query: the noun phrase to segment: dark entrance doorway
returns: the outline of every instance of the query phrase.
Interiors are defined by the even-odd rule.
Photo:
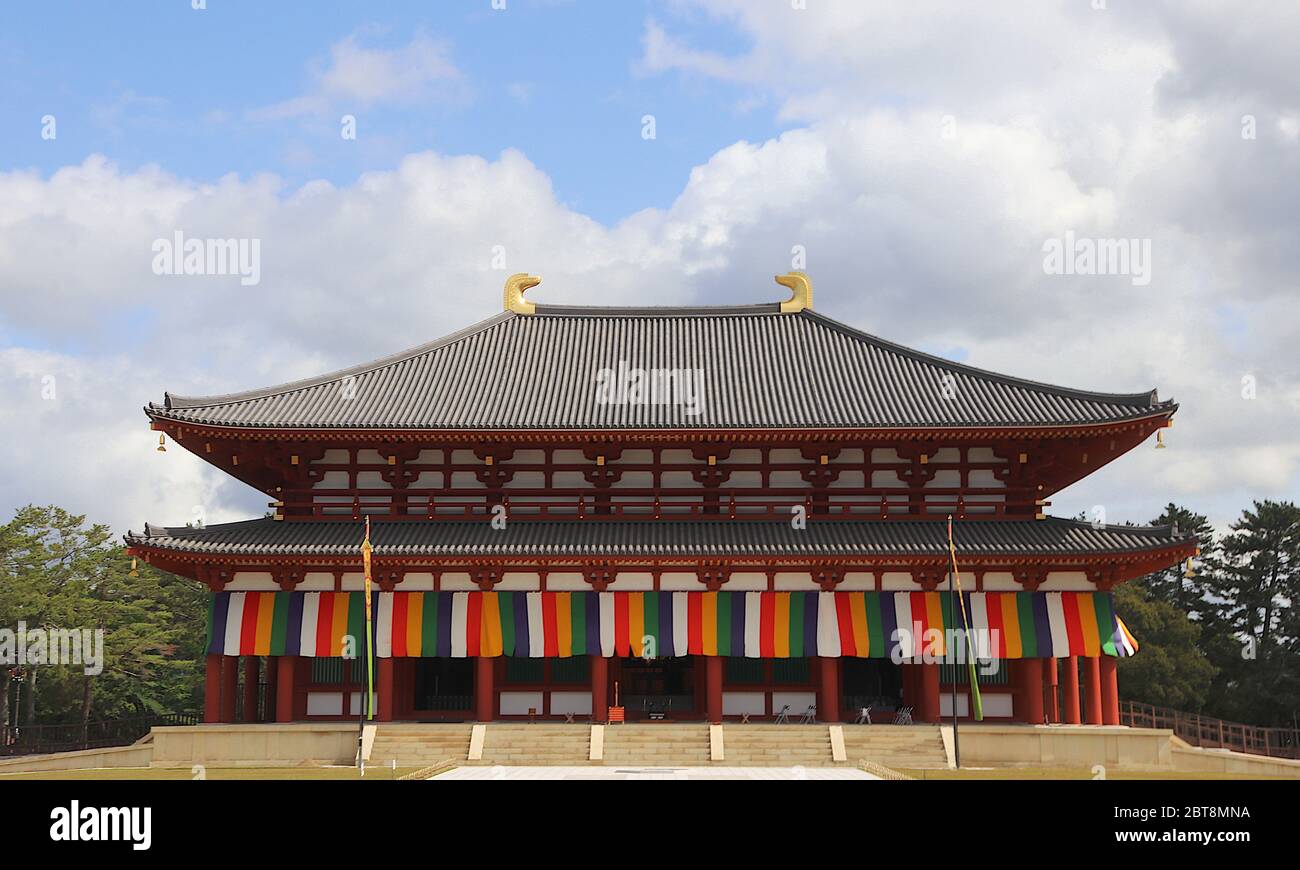
[[[702,687],[703,676],[699,674],[695,656],[646,659],[638,658],[616,659],[610,671],[611,678],[610,697],[612,703],[613,696],[613,681],[619,684],[619,701],[626,711],[628,721],[650,721],[666,719],[699,719],[699,691]]]
[[[863,708],[870,707],[874,721],[892,720],[894,714],[903,704],[902,668],[886,658],[866,658],[842,657],[842,714],[851,722]]]
[[[474,684],[474,658],[420,658],[411,660],[411,690],[412,708],[410,712],[415,719],[467,719],[473,706]]]

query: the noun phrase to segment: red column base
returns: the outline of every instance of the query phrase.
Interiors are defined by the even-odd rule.
[[[277,722],[284,723],[293,721],[294,717],[295,674],[297,657],[291,656],[283,656],[276,659],[277,679],[275,703],[276,707],[275,718]]]
[[[921,721],[935,723],[941,720],[939,667],[938,663],[923,663],[918,666],[920,678],[920,705]]]
[[[1083,659],[1085,692],[1086,702],[1085,706],[1086,722],[1091,725],[1103,725],[1100,666],[1098,657],[1088,657]]]
[[[1061,715],[1059,699],[1059,678],[1058,659],[1052,657],[1044,660],[1045,666],[1044,679],[1047,696],[1047,703],[1046,716],[1049,723],[1059,724],[1061,720]]]
[[[1102,655],[1099,660],[1101,691],[1101,705],[1102,721],[1104,725],[1120,725],[1117,683],[1117,661],[1115,657]]]
[[[204,723],[216,723],[221,721],[222,660],[223,656],[216,654],[208,654],[205,659]]]
[[[1078,656],[1071,656],[1062,660],[1060,666],[1063,670],[1061,685],[1064,698],[1063,711],[1064,720],[1066,724],[1081,724],[1078,667]]]
[[[382,722],[393,722],[394,700],[394,671],[395,663],[392,657],[378,658],[377,719]]]
[[[257,723],[258,719],[258,697],[260,673],[259,661],[258,656],[244,656],[244,676],[242,722],[247,723]]]
[[[223,656],[221,674],[221,714],[220,718],[223,723],[231,724],[235,723],[236,702],[239,675],[238,670],[239,656]]]
[[[475,705],[475,714],[478,722],[491,722],[495,717],[495,696],[493,676],[494,659],[490,657],[478,656],[476,660]]]
[[[1020,714],[1017,718],[1026,723],[1035,725],[1044,724],[1043,661],[1037,658],[1026,658],[1019,660],[1019,674],[1018,687],[1021,704]]]
[[[599,724],[605,724],[608,720],[608,660],[600,655],[591,655],[590,660],[590,670],[592,705],[592,722]]]
[[[706,693],[707,719],[712,724],[721,724],[723,715],[723,693],[722,689],[723,675],[723,659],[718,656],[706,656]]]

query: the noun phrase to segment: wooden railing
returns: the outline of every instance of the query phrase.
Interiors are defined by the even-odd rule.
[[[1192,746],[1203,748],[1222,748],[1250,754],[1283,758],[1300,759],[1300,729],[1253,726],[1131,701],[1122,701],[1120,713],[1121,724],[1129,726],[1167,729]]]
[[[75,724],[49,724],[24,727],[6,726],[0,729],[0,757],[61,752],[129,745],[148,734],[152,727],[166,725],[195,725],[200,720],[197,713],[168,714]]]
[[[485,521],[499,504],[510,519],[569,520],[582,519],[789,520],[795,508],[802,507],[809,515],[824,519],[908,519],[920,516],[953,514],[959,519],[998,519],[1008,517],[1009,509],[1031,517],[1034,505],[1008,503],[1006,489],[932,489],[916,492],[903,490],[840,492],[832,490],[826,494],[782,495],[740,491],[645,492],[614,489],[593,493],[557,495],[539,491],[516,491],[493,495],[480,490],[407,490],[358,493],[346,490],[324,490],[287,494],[283,501],[269,504],[287,517],[321,520],[356,520],[365,516],[401,520]]]

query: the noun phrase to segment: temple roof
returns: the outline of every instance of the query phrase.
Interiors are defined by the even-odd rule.
[[[810,522],[806,529],[794,530],[788,522],[659,520],[654,522],[603,520],[529,522],[516,520],[500,531],[483,522],[373,522],[371,537],[376,557],[499,558],[638,558],[655,559],[729,557],[878,558],[947,555],[946,523],[941,520],[844,521]],[[260,519],[198,528],[164,528],[147,524],[144,533],[127,532],[127,545],[200,555],[322,558],[338,556],[358,557],[364,524],[360,521],[279,521]],[[1196,542],[1169,527],[1099,526],[1072,520],[1050,518],[1043,520],[984,520],[959,523],[956,536],[958,556],[1080,556],[1147,552]]]
[[[196,398],[171,395],[144,410],[154,419],[234,428],[389,430],[588,430],[833,428],[838,429],[1055,427],[1110,423],[1173,413],[1177,406],[1154,393],[1110,394],[1069,389],[1001,375],[912,350],[865,333],[807,309],[787,314],[778,304],[706,308],[604,308],[537,305],[532,315],[507,311],[452,335],[392,356],[306,380],[246,392]],[[696,410],[686,403],[639,404],[598,402],[598,372],[608,370],[619,380],[620,363],[628,370],[698,370],[703,395]]]

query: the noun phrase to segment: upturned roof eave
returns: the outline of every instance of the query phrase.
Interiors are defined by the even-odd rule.
[[[892,435],[911,437],[933,432],[989,433],[994,436],[1018,432],[1057,433],[1068,436],[1081,431],[1102,431],[1144,421],[1172,417],[1180,406],[1170,400],[1129,416],[1108,419],[1044,423],[1029,422],[951,423],[939,422],[901,426],[828,426],[820,423],[786,426],[705,425],[697,427],[661,426],[595,428],[567,426],[508,426],[423,427],[376,425],[233,424],[192,419],[174,414],[154,404],[144,406],[143,410],[151,421],[174,423],[188,428],[230,433],[243,433],[261,437],[269,433],[279,436],[326,436],[337,439],[417,436],[424,439],[446,436],[449,441],[469,436],[488,438],[526,434],[579,440],[652,436],[659,438],[726,436],[741,432],[751,435],[793,436],[815,431],[820,438],[873,437]]]
[[[746,561],[805,559],[838,559],[880,563],[948,557],[947,549],[941,546],[867,552],[827,549],[817,552],[778,548],[720,552],[717,544],[709,549],[689,542],[676,551],[668,552],[669,545],[648,546],[644,552],[580,554],[521,550],[517,552],[459,552],[456,545],[430,545],[429,553],[413,552],[411,543],[398,545],[403,552],[384,553],[383,532],[408,524],[396,521],[374,527],[377,558],[539,561],[574,563],[593,558],[611,562],[684,561],[719,558]],[[255,532],[263,530],[291,531],[294,524],[257,519],[212,526],[198,530],[185,527],[165,527],[147,523],[142,534],[130,530],[122,537],[129,548],[194,559],[251,562],[288,559],[360,559],[360,546],[273,542],[243,550],[212,551],[203,545],[224,534]],[[1012,533],[1050,523],[1044,528],[1066,531],[1074,527],[1104,534],[1151,537],[1149,545],[1100,547],[1095,549],[1035,548],[1008,545],[1002,548],[960,547],[963,562],[1046,561],[1060,563],[1079,563],[1109,558],[1126,559],[1169,553],[1172,562],[1192,553],[1199,544],[1195,535],[1174,536],[1172,526],[1104,526],[1098,529],[1085,522],[1053,517],[1042,520],[1010,520],[966,521],[983,526],[1010,525]],[[945,519],[879,521],[881,528],[943,527]],[[315,522],[322,532],[338,527],[339,523]],[[695,527],[699,524],[669,520],[664,523]],[[585,528],[598,529],[606,523],[583,524]],[[858,525],[874,527],[878,523],[862,520]],[[548,528],[551,523],[533,524]],[[177,535],[199,536],[185,539]]]

